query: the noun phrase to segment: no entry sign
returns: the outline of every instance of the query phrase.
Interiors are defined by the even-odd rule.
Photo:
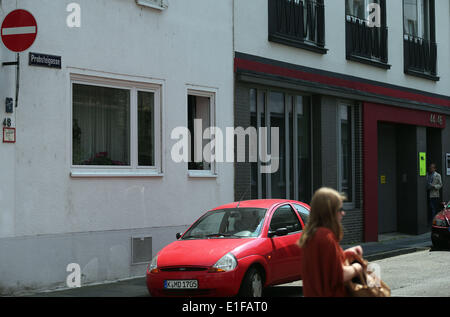
[[[1,37],[4,44],[9,50],[16,52],[21,52],[29,48],[34,42],[36,38],[37,34],[37,24],[35,19],[32,14],[25,10],[19,9],[11,12],[6,16],[2,24],[1,29]]]

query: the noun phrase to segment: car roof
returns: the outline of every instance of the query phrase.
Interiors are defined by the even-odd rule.
[[[273,206],[277,204],[286,203],[293,203],[302,205],[308,208],[309,209],[308,205],[302,202],[293,200],[281,199],[259,199],[257,200],[249,200],[237,202],[230,203],[219,206],[211,210],[215,210],[235,208],[263,208],[268,209]]]

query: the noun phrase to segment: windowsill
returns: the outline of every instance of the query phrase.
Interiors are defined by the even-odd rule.
[[[295,47],[304,49],[317,53],[322,54],[326,54],[328,50],[329,49],[327,49],[323,47],[311,44],[307,44],[307,43],[303,41],[290,38],[291,37],[283,36],[282,34],[278,34],[274,33],[276,34],[269,34],[269,41],[277,43]]]
[[[386,70],[391,68],[391,65],[377,60],[371,59],[356,55],[350,54],[347,56],[347,60],[358,62],[369,65],[381,68]]]
[[[422,78],[427,79],[434,81],[439,81],[440,79],[440,77],[434,75],[423,73],[422,72],[409,69],[406,69],[404,70],[405,74]]]
[[[214,174],[210,171],[203,171],[189,170],[188,173],[188,177],[193,178],[216,178],[219,176],[216,174]]]
[[[69,175],[73,178],[93,178],[100,177],[98,178],[119,177],[125,177],[123,178],[132,177],[163,177],[164,174],[156,171],[148,170],[134,170],[126,169],[122,170],[116,169],[91,169],[87,170],[81,169],[72,169]]]

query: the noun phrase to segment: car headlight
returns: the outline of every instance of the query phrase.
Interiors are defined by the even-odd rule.
[[[232,253],[228,253],[220,259],[215,263],[210,271],[215,272],[224,272],[231,271],[235,269],[237,265],[237,261],[235,257]]]
[[[148,272],[153,273],[158,273],[159,271],[158,267],[157,266],[157,262],[158,256],[155,256],[152,260],[148,267]]]

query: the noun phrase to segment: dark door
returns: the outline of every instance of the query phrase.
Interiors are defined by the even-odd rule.
[[[396,142],[396,125],[381,123],[378,126],[378,229],[379,233],[397,232],[397,193]]]

